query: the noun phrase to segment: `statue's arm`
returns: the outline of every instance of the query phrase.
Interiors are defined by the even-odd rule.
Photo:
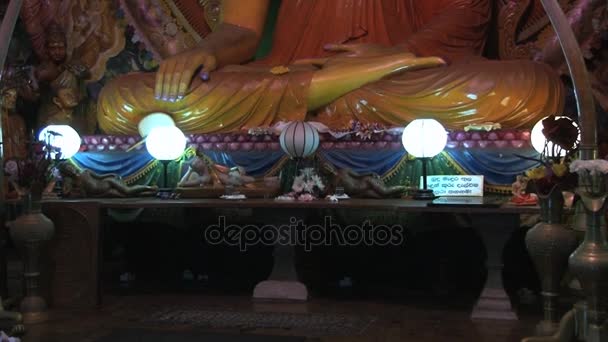
[[[455,0],[453,1],[444,1],[441,11],[437,14],[423,27],[407,39],[405,45],[408,51],[412,52],[418,56],[440,56],[450,61],[459,57],[475,55],[480,56],[484,50],[491,14],[491,0]]]
[[[238,0],[224,0],[222,3],[222,22],[216,29],[206,37],[201,46],[212,51],[215,55],[219,67],[231,64],[240,64],[252,59],[254,56],[263,32],[269,5],[269,0],[250,0],[246,1]]]
[[[159,99],[171,102],[179,100],[185,95],[197,70],[201,67],[201,73],[207,74],[219,67],[231,64],[240,64],[253,58],[262,34],[269,4],[269,0],[223,0],[222,5],[222,21],[215,30],[205,37],[199,46],[169,58],[161,62],[156,79],[155,96]]]

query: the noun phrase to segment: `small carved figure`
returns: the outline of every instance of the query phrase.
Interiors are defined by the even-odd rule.
[[[26,126],[23,117],[16,112],[16,106],[18,93],[16,88],[5,88],[1,90],[2,102],[1,114],[2,116],[3,150],[4,154],[3,155],[4,159],[25,159],[27,154],[27,143]]]
[[[209,167],[205,161],[201,158],[197,156],[193,160],[190,164],[188,170],[177,185],[179,187],[201,187],[212,183],[212,178],[209,171]]]
[[[518,175],[515,182],[512,185],[512,192],[513,198],[512,196],[511,202],[519,205],[530,204],[536,204],[537,199],[535,195],[527,192],[529,182],[529,178],[522,175]]]
[[[253,187],[253,183],[255,182],[255,178],[247,175],[245,169],[239,166],[229,168],[225,166],[215,165],[216,175],[219,180],[224,186],[244,187]]]
[[[154,196],[158,191],[158,187],[154,186],[145,186],[141,185],[129,186],[124,183],[117,174],[113,174],[99,175],[89,170],[80,170],[74,165],[68,162],[62,162],[58,167],[64,180],[64,185],[63,192],[64,196],[69,196],[72,192],[72,180],[78,186],[83,197],[93,197],[97,198],[110,197],[117,197],[122,198],[126,197],[147,196]]]
[[[528,178],[522,175],[517,175],[516,180],[512,185],[512,192],[513,196],[518,197],[522,197],[526,192],[527,187],[529,180]]]
[[[39,124],[42,127],[52,124],[72,124],[74,110],[79,104],[80,93],[78,80],[72,72],[66,70],[51,83],[51,96],[50,100],[43,104],[40,109],[39,118]]]
[[[67,60],[67,40],[66,35],[62,28],[56,22],[49,25],[46,35],[46,59],[36,69],[35,76],[42,83],[48,83],[52,82],[60,76],[63,72],[67,70],[73,74],[77,79],[84,79],[88,74],[88,68],[77,60]]]
[[[365,173],[359,174],[348,168],[338,170],[334,170],[332,166],[326,166],[326,169],[331,173],[332,177],[331,185],[334,190],[336,186],[343,186],[345,193],[351,197],[360,198],[389,198],[400,197],[407,188],[403,186],[386,186],[380,177],[380,176],[374,173]]]

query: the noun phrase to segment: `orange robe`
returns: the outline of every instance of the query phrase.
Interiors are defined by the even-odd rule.
[[[530,61],[486,61],[481,56],[484,50],[491,16],[491,0],[482,0],[284,0],[280,8],[271,53],[261,62],[272,65],[287,64],[299,59],[331,55],[323,47],[329,43],[372,43],[390,46],[399,46],[420,56],[439,56],[451,63],[450,67],[408,73],[368,85],[352,92],[307,118],[319,121],[333,128],[347,127],[351,119],[363,122],[376,122],[392,125],[401,125],[419,117],[433,117],[452,129],[487,121],[497,122],[508,128],[530,127],[542,117],[562,111],[564,98],[562,84],[556,73],[547,66]]]
[[[272,52],[263,60],[267,64],[289,64],[298,59],[325,56],[330,55],[323,47],[330,43],[373,43],[389,46],[400,45],[419,56],[438,56],[451,61],[482,54],[486,41],[487,31],[491,16],[491,1],[486,0],[283,0],[279,12],[274,32]]]

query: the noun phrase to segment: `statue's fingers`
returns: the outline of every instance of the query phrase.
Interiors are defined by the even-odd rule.
[[[178,101],[182,99],[186,94],[187,92],[193,77],[195,71],[196,70],[188,68],[190,69],[185,69],[181,74],[181,76],[177,82],[177,91],[176,95]]]
[[[156,99],[160,100],[162,99],[165,73],[166,68],[167,64],[162,62],[156,74],[155,93],[154,91],[155,97]]]
[[[160,96],[160,100],[165,101],[169,101],[169,96],[172,78],[175,67],[175,61],[171,61],[166,64],[162,73],[162,88]]]
[[[180,62],[182,63],[177,64],[173,71],[171,76],[171,80],[168,97],[170,102],[174,102],[178,100],[178,92],[181,81],[184,77],[188,76],[186,66],[184,62]]]
[[[210,55],[204,59],[201,71],[201,77],[204,81],[208,81],[210,77],[210,73],[215,70],[217,69],[217,61],[215,57]]]

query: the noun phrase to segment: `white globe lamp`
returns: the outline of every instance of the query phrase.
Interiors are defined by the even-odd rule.
[[[281,133],[279,139],[280,145],[284,152],[289,155],[293,159],[299,159],[308,157],[314,155],[319,145],[319,134],[316,128],[310,123],[300,121],[296,121],[288,124]]]
[[[160,161],[163,165],[163,179],[165,189],[168,185],[168,164],[173,160],[180,158],[184,152],[187,144],[186,138],[182,131],[175,126],[159,126],[151,129],[145,140],[146,149],[151,156]]]
[[[154,128],[159,127],[165,127],[176,126],[174,121],[170,115],[163,113],[153,113],[148,115],[141,120],[138,125],[138,129],[139,133],[142,137],[142,138],[146,138]]]
[[[533,127],[531,134],[531,144],[534,149],[540,154],[545,153],[547,157],[553,158],[556,157],[563,157],[566,155],[567,151],[560,147],[553,144],[552,142],[548,141],[543,133],[543,120],[548,119],[546,117],[539,120]],[[558,116],[554,119],[559,119],[563,118],[574,121],[568,117],[564,116]],[[577,139],[577,144],[581,141],[580,128]],[[578,124],[575,122],[572,123],[578,128]]]
[[[416,192],[413,197],[414,199],[427,200],[435,198],[433,191],[427,188],[427,168],[428,160],[442,152],[446,145],[448,137],[447,132],[443,126],[435,119],[416,119],[406,126],[403,132],[402,141],[404,147],[407,152],[417,158],[421,159],[422,163],[423,187]]]
[[[166,160],[168,161],[177,159],[182,155],[186,147],[186,137],[180,129],[174,126],[160,126],[152,129],[147,136],[145,142],[147,151],[149,152],[151,156],[158,160]]]
[[[50,155],[52,159],[56,159],[58,155],[60,159],[69,159],[79,152],[81,145],[81,138],[77,132],[70,125],[50,125],[41,130],[38,136],[38,140],[51,147]]]

